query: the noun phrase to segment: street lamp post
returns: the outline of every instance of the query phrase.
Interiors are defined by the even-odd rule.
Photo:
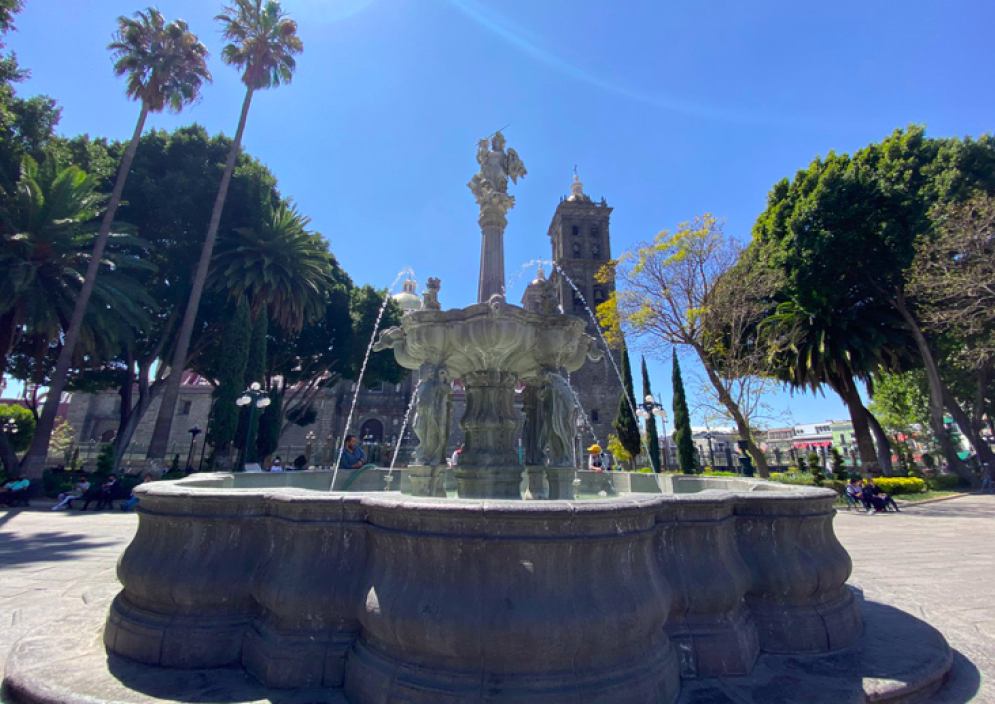
[[[18,433],[19,429],[16,422],[13,418],[7,418],[2,425],[2,429],[5,434],[10,435],[14,435]]]
[[[186,468],[192,469],[192,461],[196,439],[197,437],[203,431],[196,425],[188,430],[191,436],[191,441],[186,464]]]
[[[709,453],[709,460],[713,471],[715,467],[714,458],[713,444],[712,443],[713,435],[708,429],[704,436],[708,443]]]
[[[576,428],[574,447],[574,461],[575,467],[580,468],[583,455],[583,449],[582,445],[583,431],[585,423],[584,418],[578,415],[575,422]]]
[[[313,450],[313,444],[317,437],[313,431],[309,431],[306,436],[307,445],[306,446],[306,466],[310,467]]]
[[[665,410],[660,404],[656,402],[652,395],[647,395],[637,411],[637,415],[645,420],[647,424],[651,422],[655,422],[655,418],[660,418],[663,424],[665,442],[664,461],[664,468],[668,469],[667,453],[666,430],[667,415]],[[660,467],[653,467],[654,471],[659,472]]]
[[[262,390],[259,382],[253,382],[250,386],[235,403],[240,407],[250,405],[250,411],[249,422],[247,427],[242,456],[242,466],[244,467],[248,459],[249,440],[252,434],[256,408],[264,408],[271,404],[271,400],[266,392]]]

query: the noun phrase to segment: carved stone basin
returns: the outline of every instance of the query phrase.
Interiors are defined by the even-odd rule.
[[[373,350],[392,349],[399,364],[406,368],[420,371],[423,380],[437,378],[443,370],[444,377],[460,377],[466,392],[467,406],[460,424],[466,435],[466,445],[455,474],[460,498],[520,498],[521,470],[514,442],[519,420],[514,403],[518,381],[541,378],[577,370],[588,360],[601,359],[594,339],[585,334],[585,322],[572,316],[540,314],[507,304],[501,296],[494,296],[487,302],[449,311],[423,310],[405,314],[401,326],[383,332]],[[423,445],[427,442],[416,423],[415,429]],[[423,452],[419,456],[438,457],[437,451]],[[557,426],[573,427],[560,418]],[[430,407],[419,395],[419,406]]]

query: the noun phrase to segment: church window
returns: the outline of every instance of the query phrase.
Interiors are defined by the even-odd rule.
[[[572,248],[573,252],[573,256],[576,258],[581,258],[581,248],[579,243],[574,243]]]
[[[596,257],[600,256],[600,246],[597,242],[592,245],[592,257]]]
[[[598,225],[593,225],[590,230],[590,234],[592,237],[598,237],[600,234],[600,229]]]
[[[596,423],[599,422],[599,414],[597,409],[592,409],[591,412],[591,421]]]
[[[572,233],[573,236],[577,236],[580,234],[580,230],[579,226],[575,225],[573,225],[571,229]]]
[[[605,299],[605,292],[603,288],[599,287],[595,287],[593,296],[596,303],[602,303]]]

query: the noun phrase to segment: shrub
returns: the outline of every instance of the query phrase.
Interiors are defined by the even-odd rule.
[[[831,458],[831,467],[833,475],[837,480],[845,480],[847,477],[847,471],[844,458],[837,447],[830,448]]]
[[[26,408],[20,405],[14,404],[12,405],[0,405],[0,423],[4,423],[9,419],[13,419],[17,429],[16,433],[7,434],[8,442],[15,452],[23,452],[29,448],[35,432],[36,422],[32,413]]]
[[[835,490],[841,497],[845,491],[847,481],[838,479],[827,479],[822,485],[823,488],[829,488]]]
[[[952,474],[939,474],[928,477],[925,481],[930,490],[934,490],[945,491],[954,490],[961,487],[962,483],[959,476]]]
[[[738,473],[729,471],[707,471],[703,473],[705,476],[718,477],[737,477],[740,475]]]
[[[815,482],[812,475],[808,473],[789,472],[787,473],[772,473],[769,480],[781,483],[796,485],[814,486]]]
[[[653,473],[653,471],[651,467],[643,467],[636,470],[637,473]]]
[[[109,475],[113,471],[114,453],[114,448],[112,444],[102,444],[97,457],[96,468],[96,474],[103,476]]]
[[[65,492],[71,490],[73,486],[75,475],[65,472],[55,472],[50,468],[43,469],[42,480],[42,488],[44,495],[50,498],[56,498],[59,493]]]
[[[926,483],[922,479],[910,477],[881,477],[874,480],[875,484],[883,491],[891,495],[912,494],[921,493],[927,490]]]

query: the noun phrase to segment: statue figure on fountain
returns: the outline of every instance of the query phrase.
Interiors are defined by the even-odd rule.
[[[441,306],[438,297],[441,286],[441,280],[438,278],[430,278],[428,279],[426,289],[423,293],[423,309],[436,311],[441,310]]]
[[[481,208],[494,207],[505,213],[514,206],[514,197],[507,194],[509,177],[516,185],[518,177],[524,177],[527,173],[523,163],[514,149],[510,148],[505,152],[506,139],[499,130],[490,140],[482,139],[478,141],[477,160],[481,168],[480,173],[474,175],[468,185]]]
[[[569,467],[573,465],[572,457],[577,411],[575,399],[567,381],[561,374],[545,370],[539,374],[542,385],[539,389],[539,417],[541,421],[539,432],[539,440],[549,467]]]
[[[452,409],[452,392],[449,370],[443,365],[427,363],[421,366],[421,379],[416,396],[416,410],[412,425],[414,431],[419,440],[419,444],[416,449],[416,464],[430,466],[445,464]]]

